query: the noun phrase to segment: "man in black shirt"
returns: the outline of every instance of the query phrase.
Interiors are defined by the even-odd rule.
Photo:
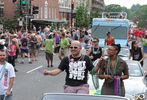
[[[73,41],[70,47],[71,53],[72,54],[67,57],[63,58],[58,68],[54,70],[50,71],[46,70],[44,71],[44,75],[50,75],[54,76],[64,71],[65,69],[66,73],[66,82],[64,88],[64,93],[75,93],[88,94],[89,92],[89,85],[87,83],[88,77],[87,79],[88,73],[88,71],[91,71],[94,66],[93,66],[92,62],[89,57],[80,53],[80,52],[82,49],[82,47],[79,41]]]

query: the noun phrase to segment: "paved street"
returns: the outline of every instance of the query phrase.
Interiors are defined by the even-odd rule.
[[[59,60],[57,55],[55,56],[54,57],[54,67],[52,68],[48,68],[46,67],[47,65],[45,58],[45,54],[43,53],[40,54],[42,55],[38,57],[38,61],[33,62],[33,64],[29,64],[27,60],[25,64],[16,64],[16,68],[17,67],[19,71],[16,74],[16,76],[14,85],[13,96],[14,94],[13,100],[39,100],[40,96],[41,98],[42,93],[51,92],[63,92],[63,88],[64,82],[65,73],[63,73],[57,76],[45,76],[41,74],[38,70],[36,70],[30,73],[26,73],[29,71],[39,66],[43,66],[44,67],[40,69],[43,71],[45,69],[51,70],[57,67],[60,61]]]
[[[27,58],[25,62],[25,64],[21,64],[17,63],[16,66],[19,71],[16,73],[15,84],[14,82],[13,93],[13,100],[39,100],[39,99],[43,93],[49,92],[50,93],[63,93],[63,87],[64,83],[65,73],[63,73],[57,76],[45,76],[41,74],[38,70],[33,71],[33,72],[28,73],[26,72],[30,71],[35,68],[40,66],[44,66],[40,69],[43,71],[45,69],[51,70],[57,68],[58,65],[60,61],[59,61],[57,53],[54,57],[54,67],[52,68],[48,68],[46,67],[47,63],[46,62],[45,55],[42,50],[42,52],[41,54],[38,58],[38,61],[33,62],[33,64],[29,64]],[[147,65],[147,60],[147,59],[144,60],[145,64],[143,65],[146,65]],[[144,66],[144,67],[147,72],[147,66],[146,67]]]

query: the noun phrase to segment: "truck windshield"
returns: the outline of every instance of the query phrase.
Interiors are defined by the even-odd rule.
[[[106,37],[107,33],[107,32],[111,32],[111,36],[115,38],[116,39],[127,39],[127,33],[126,35],[127,31],[127,27],[121,26],[93,26],[92,29],[92,36],[95,37],[93,36],[98,36],[100,38],[104,39]]]

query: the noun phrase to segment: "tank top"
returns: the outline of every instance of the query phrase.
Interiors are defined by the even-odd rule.
[[[106,39],[107,46],[111,45],[113,41],[112,37],[110,40]]]
[[[91,47],[91,51],[90,56],[93,56],[93,59],[90,60],[94,61],[102,56],[102,48],[101,47],[97,48],[95,48]]]
[[[131,52],[132,54],[133,60],[137,60],[137,61],[141,60],[143,56],[141,52],[141,48],[138,48],[138,50],[135,50],[133,47],[133,52]],[[143,61],[139,64],[143,65]]]

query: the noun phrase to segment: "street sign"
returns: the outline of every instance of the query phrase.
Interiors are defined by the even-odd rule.
[[[34,16],[32,15],[28,15],[24,17],[31,19],[34,19]]]
[[[29,4],[29,1],[21,1],[22,4]]]

